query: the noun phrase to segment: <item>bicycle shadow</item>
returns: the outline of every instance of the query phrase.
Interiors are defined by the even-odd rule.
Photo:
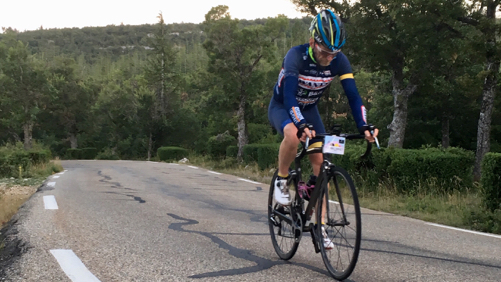
[[[182,226],[189,225],[194,225],[200,223],[197,221],[192,219],[188,219],[168,212],[169,216],[177,220],[186,221],[179,223],[171,223],[168,227],[169,229],[181,232],[192,233],[198,234],[206,237],[223,249],[228,250],[229,254],[237,258],[238,258],[253,262],[257,265],[254,266],[210,272],[189,276],[189,278],[199,278],[216,277],[237,275],[242,274],[253,273],[268,269],[274,266],[279,265],[288,264],[302,267],[330,277],[330,274],[325,270],[306,264],[280,260],[276,261],[260,257],[252,254],[252,251],[244,249],[240,249],[229,244],[216,236],[212,233],[200,231],[185,230]],[[270,235],[268,234],[250,234],[253,235]],[[348,279],[344,281],[354,282]]]

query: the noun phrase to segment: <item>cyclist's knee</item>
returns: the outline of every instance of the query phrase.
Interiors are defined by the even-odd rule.
[[[288,123],[284,128],[284,142],[291,145],[292,146],[298,146],[299,142],[300,142],[298,138],[297,137],[297,127],[292,123]]]

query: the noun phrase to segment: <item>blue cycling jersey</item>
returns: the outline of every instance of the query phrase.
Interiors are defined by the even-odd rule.
[[[329,66],[323,67],[315,62],[308,43],[291,48],[288,52],[283,61],[282,68],[275,86],[273,98],[278,102],[284,104],[292,120],[296,126],[307,122],[301,113],[301,110],[305,110],[311,107],[315,107],[324,91],[333,80],[335,76],[339,76],[342,85],[349,102],[358,129],[367,124],[366,119],[366,112],[356,86],[350,64],[347,58],[342,52],[338,53]]]

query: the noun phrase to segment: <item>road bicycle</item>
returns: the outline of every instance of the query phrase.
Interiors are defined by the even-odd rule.
[[[341,133],[340,126],[334,126],[329,134],[317,134],[315,139],[322,140],[309,145],[309,139],[303,144],[295,159],[295,169],[289,171],[289,177],[287,182],[292,203],[288,206],[283,206],[277,203],[274,198],[274,185],[278,170],[274,174],[270,187],[268,203],[268,214],[269,228],[273,245],[276,252],[281,259],[288,260],[295,255],[304,232],[310,232],[316,254],[320,252],[325,265],[329,273],[337,280],[343,280],[349,277],[353,271],[357,262],[361,243],[361,213],[355,185],[351,177],[347,171],[329,161],[331,154],[343,154],[346,140],[365,139],[365,135]],[[302,179],[301,160],[305,155],[322,152],[324,158],[316,184],[311,190]],[[324,238],[333,243],[335,248],[327,249],[324,245]],[[367,148],[362,157],[368,156],[371,151],[371,143],[367,141]],[[373,132],[374,126],[370,125],[370,131]],[[325,232],[321,232],[323,224]]]

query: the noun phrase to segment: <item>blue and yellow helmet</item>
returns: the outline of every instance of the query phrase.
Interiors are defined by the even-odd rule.
[[[346,42],[346,32],[343,24],[339,16],[334,14],[331,10],[327,9],[323,10],[313,19],[309,29],[313,38],[314,38],[316,42],[333,51],[339,50]]]

